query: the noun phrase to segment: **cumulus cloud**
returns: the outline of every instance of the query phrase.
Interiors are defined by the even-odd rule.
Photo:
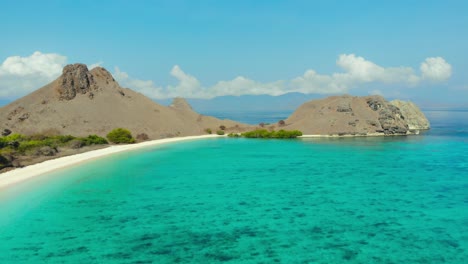
[[[155,85],[153,81],[149,80],[141,80],[130,77],[126,72],[122,72],[118,67],[115,67],[113,75],[115,79],[119,82],[121,86],[127,87],[131,87],[131,88],[152,98],[164,98],[164,94],[162,92],[162,88]]]
[[[420,68],[422,75],[423,78],[428,80],[437,82],[440,81],[444,81],[450,78],[452,73],[452,69],[451,65],[446,62],[443,58],[439,57],[430,57],[432,58],[428,58],[422,63],[421,64]]]
[[[338,57],[336,63],[340,71],[330,74],[322,74],[312,69],[308,69],[300,76],[287,80],[279,80],[263,83],[244,76],[238,76],[230,80],[224,80],[208,87],[204,86],[196,77],[184,72],[180,66],[176,65],[171,69],[170,73],[177,81],[175,85],[159,86],[151,80],[143,80],[131,77],[128,73],[121,71],[118,67],[114,67],[114,77],[122,86],[134,89],[152,98],[159,99],[171,98],[179,96],[190,98],[211,98],[219,96],[232,95],[236,96],[245,95],[279,95],[291,92],[327,94],[335,94],[346,93],[370,83],[387,85],[392,84],[402,87],[414,87],[424,83],[445,81],[451,77],[453,67],[441,57],[431,57],[424,60],[420,66],[420,74],[412,68],[403,66],[395,67],[384,67],[354,54],[343,54]],[[59,76],[67,60],[65,56],[53,53],[47,54],[35,51],[30,57],[13,56],[6,59],[0,66],[0,98],[10,98],[23,95],[46,84]],[[368,93],[382,93],[386,94],[390,91],[382,90],[373,90]],[[90,69],[100,66],[102,62],[89,65]]]
[[[427,58],[421,65],[421,75],[417,74],[412,67],[384,67],[354,54],[341,54],[335,63],[343,71],[330,74],[320,74],[313,70],[306,70],[304,74],[290,80],[279,80],[267,83],[258,82],[240,75],[229,81],[221,81],[210,87],[205,87],[193,76],[186,73],[177,65],[172,68],[170,74],[178,80],[178,85],[163,87],[157,87],[150,81],[138,81],[125,74],[126,78],[122,79],[126,85],[154,98],[161,99],[180,96],[190,98],[210,98],[227,95],[259,95],[263,94],[272,95],[279,95],[291,92],[327,94],[333,94],[346,93],[367,83],[396,84],[400,86],[413,87],[421,84],[426,80],[438,82],[447,80],[451,74],[451,66],[441,58]],[[368,93],[384,94],[381,90],[373,90]]]
[[[58,54],[52,53],[47,54],[37,51],[28,57],[12,56],[5,59],[0,66],[0,97],[6,98],[24,95],[34,90],[58,77],[61,73],[67,59],[66,57]]]
[[[164,99],[177,97],[196,98],[211,98],[228,95],[238,96],[247,94],[252,95],[259,95],[264,94],[279,95],[284,94],[284,81],[279,81],[271,83],[260,83],[241,76],[237,77],[232,80],[226,81],[221,81],[210,87],[203,87],[199,80],[193,76],[184,72],[178,65],[175,65],[169,73],[178,80],[177,85],[169,85],[165,88],[160,86],[155,85],[153,81],[147,80],[141,80],[130,77],[127,72],[123,72],[116,66],[113,76],[122,86],[131,88],[152,98],[159,99]]]

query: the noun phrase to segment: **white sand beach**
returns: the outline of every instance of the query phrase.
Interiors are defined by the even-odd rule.
[[[34,164],[23,168],[19,168],[0,174],[0,189],[19,182],[48,173],[52,171],[87,161],[106,156],[116,153],[164,144],[169,143],[191,140],[219,137],[218,135],[203,135],[199,136],[191,136],[154,140],[135,144],[123,145],[113,145],[109,147],[78,154],[45,161],[40,163]]]

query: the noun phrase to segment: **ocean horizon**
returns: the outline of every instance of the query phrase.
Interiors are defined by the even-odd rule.
[[[5,189],[0,194],[0,263],[245,263],[466,263],[468,257],[468,111],[424,110],[433,128],[417,136],[353,138],[274,140],[219,138],[169,144],[110,156],[54,172]],[[291,114],[286,112],[209,113],[219,118],[226,118],[251,124],[275,123]]]

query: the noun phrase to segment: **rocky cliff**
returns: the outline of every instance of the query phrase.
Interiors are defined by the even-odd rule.
[[[285,122],[284,129],[299,129],[305,134],[322,135],[404,135],[414,133],[416,129],[429,129],[428,122],[426,127],[423,122],[424,114],[418,109],[410,106],[415,104],[405,103],[401,104],[389,102],[380,96],[375,96],[359,97],[346,95],[344,96],[334,96],[318,100],[310,101],[300,106]],[[401,105],[404,110],[401,110],[397,105]]]
[[[410,130],[425,130],[430,128],[430,124],[427,118],[426,117],[418,107],[414,103],[409,101],[394,100],[390,102],[390,103],[400,109],[401,112],[403,116],[404,116]]]
[[[152,139],[168,137],[206,134],[205,129],[209,128],[215,132],[222,125],[233,131],[241,131],[245,125],[233,121],[204,116],[195,112],[185,100],[179,98],[169,107],[160,105],[145,96],[130,89],[120,87],[109,72],[103,68],[99,67],[89,70],[85,64],[75,64],[64,67],[62,75],[53,82],[10,104],[0,108],[0,130],[9,129],[14,133],[33,134],[46,132],[50,133],[71,134],[77,136],[85,136],[92,134],[104,136],[113,129],[119,127],[128,128],[134,135],[145,133]]]

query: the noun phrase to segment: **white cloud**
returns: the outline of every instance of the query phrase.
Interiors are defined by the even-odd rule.
[[[94,68],[99,67],[101,67],[103,63],[104,62],[100,61],[98,62],[97,62],[93,64],[87,65],[88,69],[91,70]]]
[[[121,86],[131,88],[152,98],[162,98],[164,97],[162,93],[162,88],[156,86],[152,80],[146,80],[148,81],[131,78],[126,72],[122,72],[118,67],[115,66],[113,76]]]
[[[205,87],[193,76],[186,73],[177,65],[172,68],[171,73],[178,81],[177,86],[155,87],[152,82],[146,81],[139,83],[134,79],[128,77],[127,86],[135,89],[151,97],[160,99],[180,96],[190,98],[210,98],[227,95],[258,95],[262,94],[273,95],[279,95],[291,92],[330,94],[346,93],[368,83],[395,84],[399,86],[411,87],[416,86],[429,79],[433,81],[444,81],[450,76],[451,66],[441,58],[429,58],[423,63],[424,67],[422,76],[417,75],[412,67],[383,67],[353,54],[341,54],[336,63],[344,71],[327,75],[318,73],[314,70],[307,70],[303,75],[287,81],[282,80],[266,83],[259,82],[240,76],[228,81],[221,81],[210,87]],[[383,94],[382,90],[374,90],[369,92]]]
[[[422,63],[421,64],[420,69],[422,74],[422,78],[437,82],[438,81],[444,81],[450,78],[450,77],[452,73],[452,69],[451,65],[446,62],[443,58],[439,57],[430,57],[432,58],[428,58]]]
[[[452,71],[451,66],[441,57],[427,58],[420,66],[421,75],[418,75],[412,67],[384,67],[366,59],[352,54],[341,54],[335,63],[342,71],[330,74],[321,74],[312,69],[306,70],[303,75],[287,80],[280,80],[264,83],[253,80],[243,76],[238,76],[231,80],[221,81],[207,88],[195,77],[185,72],[176,64],[169,73],[177,80],[177,85],[158,86],[151,80],[142,80],[130,77],[126,72],[121,71],[117,66],[114,70],[114,77],[122,86],[134,89],[152,98],[162,99],[180,96],[190,98],[210,98],[227,95],[279,95],[291,92],[329,94],[347,93],[368,83],[382,84],[394,84],[400,87],[410,87],[419,85],[428,81],[433,82],[441,82],[450,78]],[[50,82],[59,76],[67,60],[65,56],[53,53],[47,54],[35,52],[29,57],[12,56],[6,59],[0,66],[0,98],[11,98],[21,96]],[[89,65],[89,69],[102,65],[102,61],[94,64]],[[387,93],[391,91],[378,90],[378,93]]]
[[[32,55],[27,57],[13,56],[6,58],[0,66],[0,97],[14,97],[26,94],[48,83],[58,77],[61,73],[63,68],[66,63],[67,57],[53,53],[46,54],[36,51]]]
[[[206,88],[201,85],[200,81],[193,76],[186,73],[176,64],[169,73],[178,80],[178,84],[174,86],[170,85],[165,88],[156,86],[152,81],[146,81],[132,78],[125,72],[120,71],[119,67],[115,67],[114,77],[122,86],[131,88],[152,98],[162,99],[178,97],[195,98],[211,98],[226,95],[232,95],[236,96],[248,94],[254,95],[267,94],[279,95],[285,93],[282,89],[284,86],[282,81],[264,84],[246,78],[241,76],[229,81],[221,81],[211,87]]]

